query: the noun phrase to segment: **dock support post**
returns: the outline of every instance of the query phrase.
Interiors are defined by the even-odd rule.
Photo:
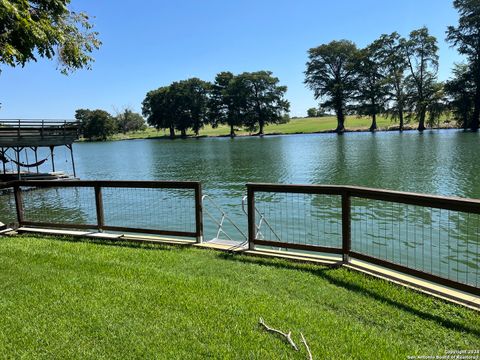
[[[17,172],[18,180],[21,180],[20,167],[20,148],[16,147],[18,148],[13,149],[15,150],[17,166]]]
[[[55,168],[54,155],[54,146],[52,146],[54,145],[50,146],[51,157],[52,163],[52,171],[55,172]]]
[[[4,148],[2,146],[1,151],[2,157],[4,161],[2,161],[3,167],[3,174],[6,174],[6,166],[5,162],[6,158],[5,152],[6,152]]]
[[[66,145],[67,147],[70,151],[71,155],[71,159],[73,171],[74,178],[76,178],[76,171],[74,158],[73,151],[73,144],[69,144],[71,145]]]
[[[36,147],[31,148],[33,149],[35,158],[35,163],[38,163],[38,151],[37,153],[38,148]],[[37,175],[39,172],[39,167],[37,164],[36,169]]]
[[[198,183],[196,187],[195,188],[195,209],[196,231],[196,237],[197,243],[202,243],[203,241],[203,211],[202,196],[202,192],[201,183]]]
[[[249,250],[255,250],[256,227],[255,220],[255,203],[254,190],[247,183],[247,201],[248,211],[247,209],[248,217],[248,246]]]
[[[351,248],[351,200],[349,191],[344,191],[341,196],[342,198],[342,244],[343,262],[348,264],[349,260],[349,256]]]

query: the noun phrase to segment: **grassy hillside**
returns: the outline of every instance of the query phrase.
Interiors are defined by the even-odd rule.
[[[480,349],[480,325],[477,312],[436,299],[393,284],[342,268],[336,269],[242,256],[189,248],[102,244],[90,242],[74,242],[68,239],[40,238],[18,236],[0,239],[0,352],[2,358],[69,359],[91,358],[114,359],[147,358],[174,359],[306,359],[306,352],[300,341],[300,331],[304,334],[316,359],[403,359],[415,355],[444,355],[447,349]],[[257,323],[262,316],[268,325],[291,332],[301,351],[296,352],[280,338],[263,330]]]
[[[327,131],[331,131],[335,129],[337,125],[336,117],[331,116],[326,117],[308,118],[293,118],[287,124],[269,125],[265,127],[265,134],[284,134],[307,133],[311,133]],[[117,134],[113,136],[112,140],[117,140],[143,138],[151,138],[168,136],[168,132],[148,128],[147,130],[143,131],[125,134]],[[346,127],[349,130],[368,130],[372,120],[368,117],[347,116]],[[222,125],[215,129],[208,125],[200,131],[200,136],[228,136],[230,132],[229,127]],[[384,130],[390,127],[399,125],[389,118],[383,117],[377,117],[377,127]],[[243,129],[239,129],[236,135],[248,135],[249,133]],[[406,126],[415,129],[418,124],[411,123]],[[443,126],[453,125],[443,123]],[[193,133],[188,134],[193,136]]]

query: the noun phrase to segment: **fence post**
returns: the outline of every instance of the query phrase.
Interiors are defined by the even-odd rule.
[[[254,191],[248,183],[247,186],[247,197],[248,229],[248,246],[249,250],[255,250],[256,225],[255,222],[255,197]]]
[[[102,189],[100,185],[96,184],[94,185],[95,192],[96,213],[97,217],[97,227],[99,232],[102,232],[102,230],[104,226],[104,217],[103,204]]]
[[[24,219],[24,213],[23,200],[20,186],[15,184],[14,189],[14,195],[16,207],[17,217],[18,222],[20,227],[22,226]]]
[[[202,243],[203,241],[203,216],[202,193],[202,189],[200,181],[195,188],[195,209],[196,231],[196,235],[197,243]]]
[[[351,248],[351,202],[350,193],[347,191],[343,191],[341,197],[342,195],[342,242],[343,262],[348,263],[349,261],[349,256]]]

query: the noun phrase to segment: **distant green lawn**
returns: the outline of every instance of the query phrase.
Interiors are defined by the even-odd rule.
[[[353,271],[295,264],[280,260],[266,260],[190,248],[127,245],[123,246],[23,236],[0,238],[0,352],[2,358],[53,358],[64,359],[87,358],[120,359],[133,358],[188,359],[214,358],[226,359],[306,359],[305,349],[295,352],[279,338],[261,329],[257,323],[260,316],[270,325],[285,330],[292,330],[295,342],[301,346],[299,332],[303,332],[316,359],[404,359],[409,355],[441,355],[451,349],[480,349],[480,324],[478,313]]]
[[[336,117],[331,116],[326,117],[310,118],[297,118],[291,119],[287,124],[269,125],[265,127],[265,134],[282,134],[311,133],[336,130],[337,122]],[[124,134],[117,134],[112,137],[113,140],[131,139],[142,138],[167,137],[169,133],[162,130],[158,131],[152,128],[146,129],[148,130]],[[371,124],[371,117],[348,116],[345,125],[348,130],[368,130]],[[230,132],[230,127],[222,125],[214,129],[208,125],[200,131],[200,136],[228,136]],[[386,129],[395,126],[399,126],[392,119],[381,116],[377,117],[377,125],[379,129]],[[238,135],[248,135],[249,133],[243,129],[239,129],[236,133]],[[412,128],[417,128],[417,123],[410,123],[405,126]],[[193,133],[188,134],[193,136]]]

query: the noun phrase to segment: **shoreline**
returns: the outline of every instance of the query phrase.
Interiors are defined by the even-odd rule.
[[[197,136],[193,135],[187,135],[186,137],[176,136],[174,139],[167,135],[124,138],[117,139],[113,138],[105,141],[80,139],[74,142],[108,142],[121,141],[144,140],[177,140],[211,138],[231,138],[229,134],[223,135],[201,135]],[[285,136],[299,135],[320,134],[337,134],[336,130],[318,130],[320,131],[306,132],[271,132],[260,135],[258,134],[241,134],[235,135],[232,139],[238,138],[251,137]],[[416,127],[408,126],[401,131],[398,129],[398,125],[386,128],[381,128],[371,131],[367,128],[360,128],[346,129],[337,135],[341,135],[347,133],[371,133],[373,134],[379,132],[399,132],[399,133],[416,131],[419,132]],[[462,127],[452,126],[438,126],[438,127],[425,128],[424,133],[433,130],[462,130]]]

